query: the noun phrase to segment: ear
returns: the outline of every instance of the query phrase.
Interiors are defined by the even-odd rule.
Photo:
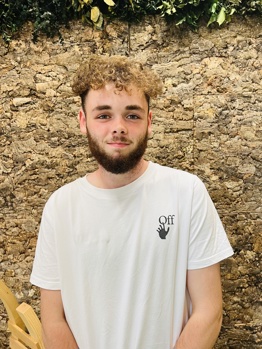
[[[79,112],[78,119],[81,133],[84,134],[86,134],[87,130],[86,129],[86,117],[84,112],[82,108]]]
[[[148,114],[148,135],[150,136],[152,132],[152,111],[150,110]]]

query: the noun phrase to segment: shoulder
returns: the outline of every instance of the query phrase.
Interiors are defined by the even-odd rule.
[[[151,165],[154,171],[153,170],[153,175],[154,175],[156,179],[163,179],[168,180],[168,179],[172,181],[178,182],[181,184],[183,183],[187,185],[190,184],[194,185],[200,182],[202,183],[202,181],[194,174],[190,173],[186,171],[161,165],[155,163],[151,163]]]
[[[165,190],[165,192],[174,192],[185,200],[186,196],[190,201],[194,198],[204,197],[208,195],[205,185],[202,181],[197,175],[181,170],[165,166],[158,165],[153,163],[152,165],[153,169],[150,182],[154,186],[160,190]]]
[[[81,192],[82,183],[84,179],[83,177],[77,179],[62,186],[52,193],[46,203],[45,207],[49,207],[55,205],[67,202],[70,200],[78,199],[77,198]]]

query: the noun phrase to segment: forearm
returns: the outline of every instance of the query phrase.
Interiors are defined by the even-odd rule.
[[[41,289],[41,312],[42,334],[45,349],[77,349],[78,347],[77,343],[71,330],[67,322],[65,317],[62,299],[61,295],[61,291],[57,290],[53,290]]]
[[[75,349],[79,348],[72,333],[66,321],[62,321],[57,323],[47,324],[43,326],[42,331],[44,346],[45,349]]]
[[[193,314],[186,325],[176,343],[175,349],[212,349],[216,341],[220,331],[221,327],[222,318],[221,311],[211,317],[206,314]]]

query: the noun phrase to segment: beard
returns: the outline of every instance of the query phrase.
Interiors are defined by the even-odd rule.
[[[100,165],[107,171],[114,174],[122,174],[126,173],[135,168],[140,161],[144,154],[147,147],[148,135],[148,131],[144,136],[140,138],[135,149],[134,149],[129,153],[125,155],[120,155],[116,158],[106,153],[104,149],[99,145],[96,139],[91,136],[87,128],[87,136],[91,153],[98,163]],[[124,142],[128,140],[123,136],[121,137],[116,137],[112,140],[116,140]]]

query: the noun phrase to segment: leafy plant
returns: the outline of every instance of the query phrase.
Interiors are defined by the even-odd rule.
[[[73,8],[78,14],[81,18],[84,23],[86,22],[94,24],[94,26],[100,29],[103,27],[104,21],[104,17],[103,13],[105,13],[110,12],[110,8],[114,7],[116,3],[112,0],[103,0],[103,3],[102,3],[98,1],[90,0],[71,0],[71,4]],[[106,5],[107,7],[104,6]]]
[[[7,43],[11,40],[13,34],[20,29],[23,24],[30,19],[30,15],[27,10],[28,10],[28,4],[27,0],[21,1],[17,0],[13,0],[12,5],[11,5],[9,0],[0,0],[0,29],[2,36]]]
[[[197,27],[199,19],[203,16],[208,5],[207,6],[208,1],[200,0],[192,0],[188,1],[178,0],[170,0],[166,1],[161,1],[162,4],[158,7],[161,11],[161,16],[169,16],[173,18],[177,25],[183,24],[181,23],[186,23],[193,27]]]
[[[19,0],[0,0],[0,33],[5,41],[9,42],[15,34],[21,28],[23,24],[29,21],[33,23],[33,38],[35,41],[41,32],[50,37],[57,35],[61,37],[60,30],[61,26],[67,26],[72,19],[81,19],[84,23],[88,23],[100,29],[104,27],[105,19],[117,19],[136,23],[143,17],[149,15],[160,15],[179,25],[183,23],[194,28],[198,28],[200,20],[205,20],[208,26],[216,24],[221,25],[230,21],[234,14],[245,15],[262,14],[262,0],[152,0],[147,1],[143,0]]]
[[[46,34],[48,37],[52,37],[58,34],[62,38],[59,30],[62,25],[67,25],[71,19],[73,19],[75,15],[70,9],[69,0],[48,0],[50,1],[42,0],[27,0],[30,4],[30,10],[28,10],[32,12],[32,21],[34,25],[33,35],[33,39],[36,40],[39,34],[42,33]]]
[[[210,11],[211,15],[207,25],[209,26],[211,24],[215,22],[216,22],[220,25],[221,25],[225,22],[227,22],[231,21],[231,18],[234,13],[236,10],[236,8],[232,6],[225,4],[220,4],[222,3],[217,0],[214,0],[211,7],[210,6]]]

